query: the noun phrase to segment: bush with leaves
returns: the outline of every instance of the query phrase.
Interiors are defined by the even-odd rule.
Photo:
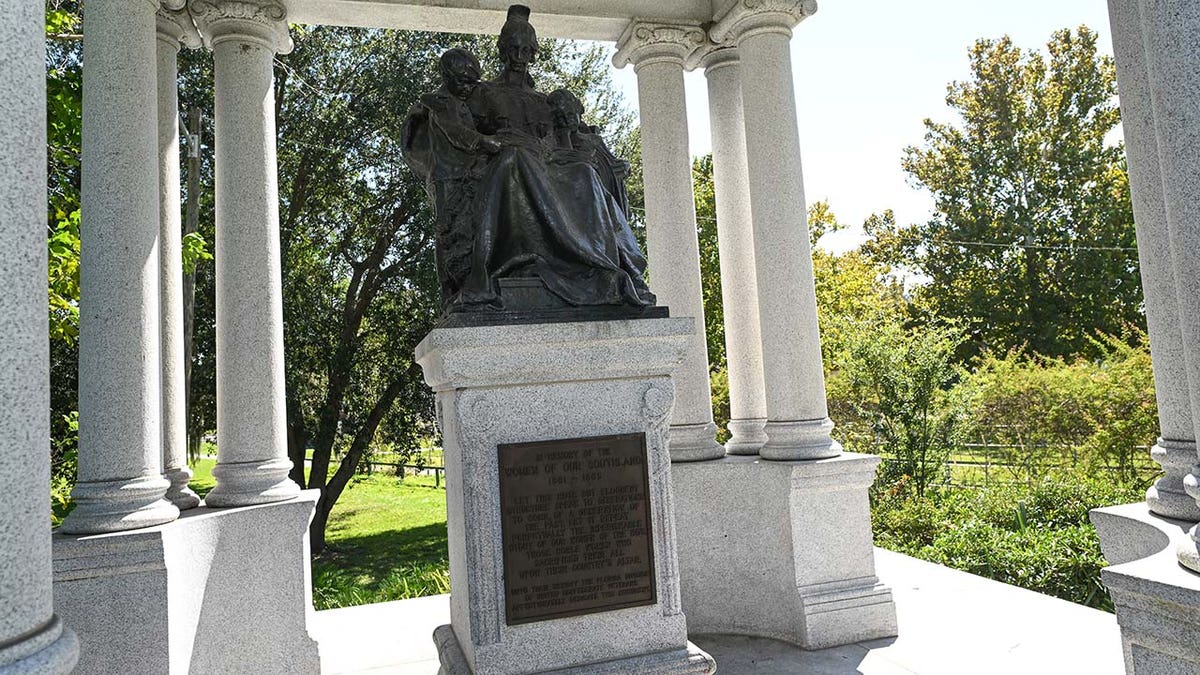
[[[935,327],[918,330],[908,330],[893,322],[861,325],[842,364],[851,394],[851,406],[869,433],[873,446],[889,457],[880,468],[879,485],[890,485],[905,476],[919,497],[931,485],[944,481],[947,459],[962,435],[965,418],[965,402],[950,392],[961,375],[961,369],[953,363],[953,355],[961,339],[954,327]]]
[[[878,492],[871,512],[877,546],[1093,607],[1112,611],[1112,603],[1100,581],[1100,569],[1106,565],[1100,550],[1098,537],[1088,518],[1088,509],[1140,500],[1143,496],[1141,487],[1075,474],[1055,474],[1032,486],[995,486],[976,491],[939,488],[928,491],[924,498],[914,499],[901,488]]]
[[[1100,357],[1067,359],[1032,356],[1018,350],[1002,355],[988,354],[957,389],[957,396],[972,399],[971,426],[985,432],[988,443],[1009,447],[1006,458],[1003,447],[996,449],[1019,481],[1041,476],[1048,467],[1075,465],[1090,472],[1114,473],[1120,481],[1148,481],[1155,469],[1145,448],[1154,442],[1158,429],[1157,408],[1150,357],[1145,334],[1132,328],[1123,336],[1104,336],[1093,339],[1093,351]]]

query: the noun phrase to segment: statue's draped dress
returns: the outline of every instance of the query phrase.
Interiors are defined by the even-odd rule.
[[[573,154],[554,150],[551,110],[546,96],[532,88],[531,83],[512,83],[500,80],[479,85],[469,104],[480,132],[494,135],[504,143],[503,149],[488,160],[477,187],[474,218],[476,226],[471,273],[463,289],[462,298],[495,298],[496,280],[502,277],[539,277],[551,292],[570,305],[624,304],[629,305],[653,305],[653,298],[641,277],[646,264],[620,205],[605,188],[593,167]]]

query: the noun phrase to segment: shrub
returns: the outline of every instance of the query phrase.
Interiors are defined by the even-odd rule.
[[[880,479],[889,485],[902,476],[911,477],[911,485],[919,497],[930,485],[944,482],[947,459],[962,434],[965,400],[948,392],[960,376],[960,369],[952,363],[954,351],[962,340],[957,331],[949,327],[931,327],[910,332],[892,321],[863,327],[851,346],[843,367],[852,395],[850,401],[858,416],[867,423],[882,452],[890,456],[880,469]]]
[[[1123,482],[1148,479],[1147,471],[1154,472],[1145,448],[1154,442],[1158,428],[1157,411],[1150,358],[1143,333],[1120,337],[1104,336],[1094,341],[1102,357],[1098,360],[1049,358],[1026,355],[1018,350],[1001,356],[987,354],[977,368],[956,387],[956,395],[974,401],[970,413],[970,426],[987,431],[987,442],[1009,447],[993,449],[993,458],[1011,466],[1017,480],[1037,479],[1050,466],[1077,465],[1095,474],[1108,473]]]
[[[995,486],[979,490],[941,488],[928,490],[923,498],[905,497],[911,492],[902,485],[876,490],[872,513],[876,544],[885,548],[1089,606],[1111,611],[1111,601],[1100,583],[1100,569],[1105,565],[1097,536],[1088,519],[1088,509],[1140,500],[1143,496],[1139,485],[1085,477],[1078,474],[1060,474],[1031,486]]]

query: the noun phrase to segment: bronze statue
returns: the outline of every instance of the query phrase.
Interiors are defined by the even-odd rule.
[[[527,69],[537,56],[537,38],[526,7],[513,5],[497,42],[504,67],[495,79],[481,83],[479,61],[464,49],[450,49],[440,59],[443,87],[420,98],[405,123],[403,159],[424,180],[435,211],[436,249],[445,313],[525,312],[606,306],[640,310],[656,303],[644,280],[645,260],[631,230],[625,184],[630,165],[612,155],[595,129],[582,123],[583,104],[563,89],[548,96],[536,90]],[[537,293],[516,292],[536,286]]]

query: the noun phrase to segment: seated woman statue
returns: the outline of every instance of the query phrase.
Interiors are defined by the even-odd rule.
[[[441,59],[443,88],[422,97],[406,121],[403,146],[406,163],[425,179],[427,191],[434,203],[439,272],[442,276],[443,298],[447,311],[531,310],[519,300],[502,297],[501,278],[536,278],[565,307],[605,305],[652,306],[656,301],[644,281],[645,260],[630,229],[623,183],[618,189],[615,176],[606,180],[599,175],[596,144],[604,145],[575,115],[565,122],[575,129],[555,129],[556,116],[546,95],[536,90],[527,69],[537,55],[537,35],[528,20],[529,8],[512,6],[497,43],[504,68],[492,82],[478,82],[478,62],[464,50],[449,50]]]

